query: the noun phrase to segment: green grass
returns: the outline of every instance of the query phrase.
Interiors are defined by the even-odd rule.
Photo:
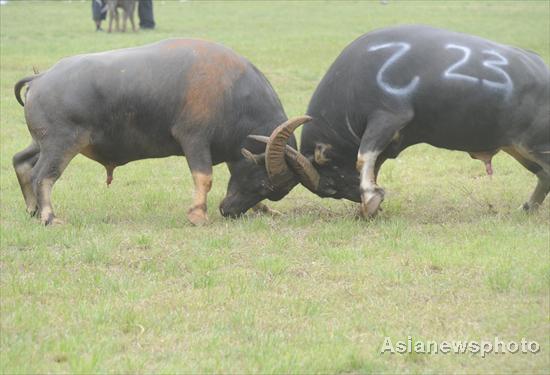
[[[114,183],[106,189],[104,167],[78,155],[56,185],[52,199],[57,213],[68,224],[46,229],[27,216],[10,157],[30,142],[22,110],[13,97],[13,83],[32,72],[33,64],[43,71],[64,56],[143,44],[173,36],[199,37],[223,43],[252,60],[271,80],[290,116],[303,114],[314,88],[339,52],[356,37],[376,27],[407,23],[423,23],[475,34],[537,51],[550,62],[550,6],[548,2],[391,1],[386,7],[377,2],[244,2],[184,2],[156,0],[157,31],[107,35],[94,32],[89,2],[11,2],[1,8],[0,140],[1,144],[0,370],[4,373],[91,372],[371,373],[547,373],[550,366],[550,244],[548,199],[538,213],[528,216],[517,210],[534,188],[535,178],[506,154],[494,159],[495,177],[485,177],[483,164],[463,153],[438,150],[424,145],[414,147],[384,166],[379,181],[388,190],[383,213],[371,223],[354,219],[358,208],[350,202],[323,200],[298,186],[284,200],[269,205],[285,214],[278,218],[249,215],[239,220],[223,220],[216,207],[224,196],[229,174],[224,166],[215,167],[213,188],[209,198],[211,224],[197,229],[188,224],[184,215],[191,201],[192,181],[183,157],[136,162],[116,170]],[[410,335],[416,340],[478,339],[535,340],[542,346],[539,354],[491,355],[380,355],[385,335],[400,341]]]

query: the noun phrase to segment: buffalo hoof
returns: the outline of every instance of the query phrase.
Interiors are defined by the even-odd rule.
[[[31,216],[29,217],[34,217],[36,216],[38,211],[38,207],[37,206],[33,207],[30,207],[30,206],[26,208],[26,212]]]
[[[279,211],[272,209],[268,207],[267,206],[267,210],[263,211],[263,213],[269,215],[273,217],[280,217],[284,215]]]
[[[63,220],[57,218],[52,214],[50,214],[46,217],[41,219],[41,223],[45,226],[47,226],[60,225],[65,224]]]
[[[258,203],[257,205],[252,208],[252,210],[256,213],[269,215],[275,217],[282,216],[282,213],[276,210],[270,208],[266,205],[262,203]]]
[[[536,212],[539,206],[539,205],[535,203],[535,204],[528,202],[526,202],[520,206],[520,209],[527,213],[532,213]]]
[[[200,226],[206,224],[208,221],[208,217],[206,211],[199,207],[194,207],[189,210],[187,216],[188,219],[191,223],[192,224],[196,226]]]
[[[377,214],[380,208],[380,206],[384,199],[384,190],[380,188],[376,188],[372,190],[365,192],[362,197],[361,212],[362,217],[366,219],[374,218]]]

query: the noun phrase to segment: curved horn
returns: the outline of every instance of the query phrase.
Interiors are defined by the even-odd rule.
[[[285,160],[289,162],[292,170],[298,175],[301,182],[303,184],[312,191],[316,191],[319,184],[320,177],[317,171],[310,161],[299,152],[290,146],[285,144]],[[267,144],[269,143],[270,138],[266,136],[254,135],[249,135],[248,138]],[[260,154],[263,156],[266,154]]]
[[[291,168],[299,177],[300,182],[310,190],[316,192],[319,185],[320,175],[312,164],[306,157],[296,150],[291,147],[287,145],[285,149],[286,160],[289,162]]]
[[[265,162],[265,153],[259,154],[254,154],[245,148],[241,148],[241,153],[245,158],[254,163],[258,165],[263,165]]]
[[[309,160],[296,150],[286,144],[288,139],[299,126],[311,120],[310,116],[300,116],[288,120],[275,129],[269,138],[266,148],[266,169],[269,177],[274,185],[283,186],[292,182],[296,174],[299,176],[300,182],[313,191],[317,190],[319,182],[319,175]],[[285,159],[285,155],[289,161],[292,171],[289,167]],[[263,141],[263,139],[253,138],[259,141]]]
[[[266,144],[269,143],[269,137],[265,136],[257,135],[248,135],[247,138],[253,139],[255,140]]]

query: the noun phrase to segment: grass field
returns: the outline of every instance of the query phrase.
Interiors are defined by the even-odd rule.
[[[78,155],[54,188],[53,206],[66,225],[44,228],[26,214],[10,157],[30,142],[22,110],[13,97],[13,84],[37,67],[42,72],[64,56],[143,44],[170,37],[187,36],[219,41],[252,60],[268,77],[280,95],[289,116],[303,114],[313,90],[338,53],[358,35],[378,27],[407,23],[422,23],[470,33],[537,51],[548,64],[550,60],[550,3],[546,1],[497,2],[469,1],[391,1],[384,7],[377,2],[184,2],[155,0],[157,31],[110,35],[94,32],[89,1],[11,2],[1,8],[0,140],[1,144],[0,371],[4,373],[183,372],[286,373],[547,373],[550,369],[550,198],[536,214],[526,215],[518,209],[534,188],[536,179],[507,154],[494,158],[495,177],[487,178],[482,164],[463,153],[439,150],[423,145],[407,149],[397,160],[386,162],[379,180],[387,192],[383,213],[373,222],[356,221],[357,205],[345,201],[323,200],[298,186],[283,200],[269,205],[285,215],[275,218],[250,215],[238,220],[224,220],[216,209],[225,194],[229,173],[224,165],[216,167],[209,202],[210,225],[194,228],[184,218],[192,193],[191,177],[183,157],[141,161],[116,169],[114,184],[106,188],[104,167]],[[538,354],[436,354],[379,354],[386,335],[395,341],[411,337],[416,340],[533,340],[542,346]]]

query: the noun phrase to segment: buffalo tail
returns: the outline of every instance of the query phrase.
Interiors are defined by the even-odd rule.
[[[33,80],[39,77],[42,74],[37,74],[39,75],[29,76],[24,78],[20,80],[15,84],[14,89],[15,96],[20,105],[23,106],[25,105],[21,97],[21,91],[23,87]]]

